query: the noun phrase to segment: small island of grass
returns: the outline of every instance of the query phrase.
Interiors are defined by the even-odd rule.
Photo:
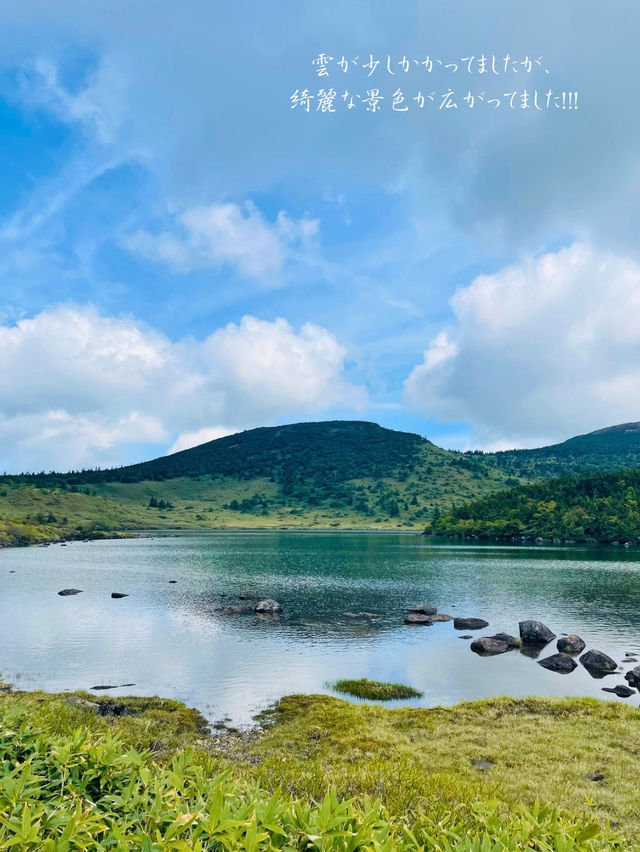
[[[411,687],[401,684],[374,681],[363,678],[354,680],[344,679],[336,682],[332,687],[338,692],[360,698],[382,701],[417,697],[421,697],[423,693]]]

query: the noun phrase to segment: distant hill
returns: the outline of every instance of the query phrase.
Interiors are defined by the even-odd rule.
[[[487,538],[539,538],[565,541],[596,542],[640,543],[640,468],[616,473],[586,473],[515,488],[467,503],[433,519],[428,526],[427,532],[436,535]]]
[[[473,500],[524,484],[573,473],[615,470],[640,466],[640,424],[624,424],[577,437],[550,447],[494,453],[446,451],[419,435],[387,429],[373,423],[358,421],[321,421],[249,430],[150,461],[107,470],[91,470],[11,476],[0,478],[0,523],[38,523],[81,531],[146,528],[279,527],[421,528],[433,517]]]
[[[616,425],[572,438],[558,444],[531,450],[513,450],[483,455],[486,461],[494,464],[509,476],[530,480],[547,479],[573,473],[620,470],[640,466],[640,422]]]
[[[4,477],[5,484],[109,498],[127,509],[125,526],[284,526],[422,526],[435,510],[505,487],[511,481],[503,471],[480,458],[442,449],[418,435],[387,429],[373,423],[358,421],[329,421],[253,429],[153,460],[116,469]],[[0,500],[0,521],[4,509]],[[15,491],[11,503],[17,505]],[[57,517],[61,509],[51,511]]]

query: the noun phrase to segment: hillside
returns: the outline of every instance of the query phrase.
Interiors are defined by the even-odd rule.
[[[418,435],[389,430],[372,423],[353,421],[332,421],[256,429],[223,438],[168,456],[123,468],[3,477],[0,489],[0,521],[23,519],[45,522],[51,516],[83,529],[112,529],[246,527],[421,527],[434,511],[505,487],[510,482],[506,474],[481,459],[441,449]]]
[[[636,543],[640,542],[640,468],[616,473],[591,473],[567,477],[547,482],[517,487],[468,503],[432,520],[426,530],[433,535],[487,538],[540,538],[566,541]]]
[[[587,434],[573,437],[559,444],[528,450],[513,450],[483,455],[484,460],[496,466],[509,476],[529,480],[547,479],[575,473],[620,470],[640,466],[640,422],[622,424],[597,430]]]
[[[461,504],[523,484],[577,472],[613,470],[640,466],[640,424],[624,424],[573,438],[551,447],[488,454],[479,452],[462,453],[444,450],[419,435],[396,431],[362,421],[329,421],[253,429],[153,460],[119,468],[4,476],[0,481],[0,544],[129,529],[180,528],[423,528],[428,520]]]

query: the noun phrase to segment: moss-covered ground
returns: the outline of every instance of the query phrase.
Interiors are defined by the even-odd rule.
[[[290,696],[263,717],[259,733],[209,736],[199,714],[175,702],[160,699],[110,698],[77,694],[73,701],[121,702],[132,716],[100,716],[96,707],[69,702],[70,696],[8,693],[0,697],[1,744],[5,775],[0,787],[0,849],[90,849],[199,850],[211,849],[432,850],[537,850],[638,849],[637,777],[640,766],[640,712],[637,707],[588,699],[498,699],[430,709],[390,709],[368,704],[357,705],[327,696]]]

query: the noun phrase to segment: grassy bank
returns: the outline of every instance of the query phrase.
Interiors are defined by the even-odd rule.
[[[540,850],[635,849],[638,830],[636,783],[640,750],[639,709],[595,700],[497,700],[463,704],[453,708],[390,710],[370,705],[356,705],[326,696],[291,696],[266,717],[261,734],[206,736],[200,715],[171,700],[78,697],[95,705],[69,703],[69,696],[6,694],[0,698],[0,744],[6,775],[0,786],[0,848],[37,849],[202,850],[206,849],[435,850]],[[99,716],[99,706],[112,701],[123,703],[130,716]]]

